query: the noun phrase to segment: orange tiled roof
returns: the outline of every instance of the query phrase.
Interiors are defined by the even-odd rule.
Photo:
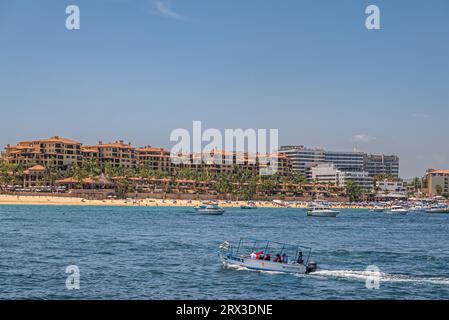
[[[40,165],[36,165],[28,169],[30,171],[44,171],[47,169],[44,166]]]
[[[428,173],[444,174],[449,174],[449,170],[429,170]]]
[[[145,147],[141,148],[136,149],[137,152],[156,152],[169,153],[171,152],[162,148]]]
[[[47,139],[37,140],[36,140],[32,142],[47,143],[54,142],[56,143],[73,144],[81,145],[81,143],[70,139],[62,138],[58,136],[54,136]]]

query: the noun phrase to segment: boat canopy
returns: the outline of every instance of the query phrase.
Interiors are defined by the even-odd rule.
[[[234,255],[248,256],[252,252],[263,251],[265,255],[269,254],[272,256],[279,254],[281,255],[285,253],[291,261],[297,261],[301,257],[303,261],[307,264],[309,260],[312,249],[310,247],[267,240],[257,239],[253,238],[241,237],[238,246],[235,247],[229,244],[229,251]]]

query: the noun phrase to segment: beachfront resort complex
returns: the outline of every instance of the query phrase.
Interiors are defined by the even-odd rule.
[[[278,153],[267,156],[257,155],[253,159],[247,155],[216,150],[211,152],[215,161],[195,161],[196,154],[184,154],[179,156],[190,161],[176,161],[167,149],[147,146],[135,147],[123,141],[86,145],[70,139],[55,136],[50,138],[27,141],[22,141],[14,145],[7,145],[0,158],[1,168],[0,184],[3,192],[69,192],[73,190],[75,195],[84,192],[103,198],[106,194],[120,193],[124,196],[140,193],[150,195],[161,194],[221,196],[234,196],[238,198],[265,198],[269,197],[302,198],[320,198],[341,200],[350,196],[350,192],[355,193],[355,199],[375,198],[380,199],[403,199],[411,194],[425,196],[443,196],[448,194],[449,171],[429,169],[425,176],[407,183],[399,178],[399,157],[395,155],[377,155],[354,151],[346,152],[307,148],[303,146],[281,146]],[[276,175],[261,175],[262,171],[275,160],[277,164]]]

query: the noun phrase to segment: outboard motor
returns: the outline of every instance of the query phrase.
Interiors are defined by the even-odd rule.
[[[317,267],[317,263],[313,261],[312,261],[308,263],[306,268],[306,272],[305,272],[306,274],[316,271]]]

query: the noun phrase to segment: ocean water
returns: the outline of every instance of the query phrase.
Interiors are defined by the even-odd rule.
[[[32,206],[0,206],[0,299],[449,299],[449,215],[410,214],[406,216],[390,216],[380,213],[371,213],[365,210],[344,210],[338,218],[321,218],[307,217],[301,209],[262,209],[250,210],[228,209],[223,216],[200,216],[190,208]],[[318,271],[310,275],[279,274],[238,269],[225,269],[218,260],[217,251],[218,245],[225,240],[236,242],[241,237],[250,237],[301,244],[313,248],[312,259],[318,263]],[[68,265],[77,265],[80,272],[80,290],[68,290],[65,285],[67,276],[65,272]],[[379,289],[368,289],[366,283],[372,283],[367,267],[373,265],[380,269]]]

